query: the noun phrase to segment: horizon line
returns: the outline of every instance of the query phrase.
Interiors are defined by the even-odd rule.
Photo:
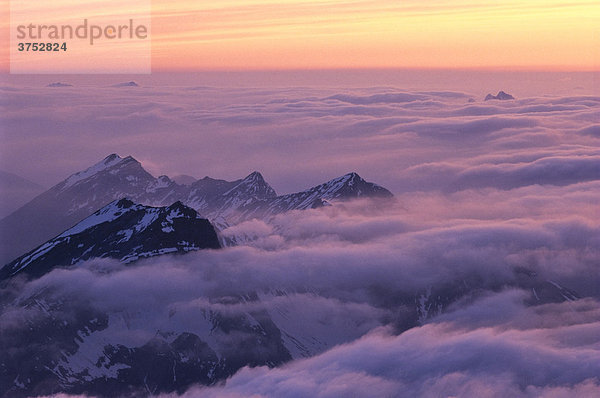
[[[542,66],[538,67],[526,66],[470,67],[412,67],[402,66],[392,67],[326,67],[304,68],[300,67],[296,68],[152,68],[151,73],[110,73],[112,72],[100,73],[96,72],[92,73],[54,73],[50,72],[30,73],[10,73],[10,69],[0,69],[0,75],[16,76],[47,75],[100,75],[113,76],[124,75],[131,76],[135,75],[144,76],[151,76],[152,74],[175,73],[283,73],[287,72],[298,73],[325,72],[392,72],[397,71],[420,72],[492,72],[515,73],[524,72],[547,73],[600,73],[600,66],[593,68],[573,68],[565,66]]]

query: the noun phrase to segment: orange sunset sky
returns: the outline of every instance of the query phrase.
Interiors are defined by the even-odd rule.
[[[500,68],[558,70],[598,70],[600,63],[600,1],[531,0],[527,1],[495,0],[450,1],[440,0],[384,0],[362,1],[300,0],[227,0],[215,1],[179,0],[152,0],[152,70],[235,69],[406,68]],[[9,1],[2,0],[4,13],[2,21],[3,69],[8,70],[9,22]],[[106,0],[101,2],[105,10],[136,13],[127,9],[127,0]],[[73,0],[55,0],[47,4],[68,14]],[[78,7],[72,11],[74,19],[85,13],[85,8]]]

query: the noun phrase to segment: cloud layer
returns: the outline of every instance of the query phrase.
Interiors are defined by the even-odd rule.
[[[533,308],[525,308],[519,304],[521,292],[508,291],[480,301],[463,309],[446,315],[440,320],[395,336],[384,329],[377,330],[358,340],[335,348],[321,355],[276,369],[260,368],[246,368],[228,380],[225,386],[209,389],[194,388],[183,396],[224,397],[241,397],[246,396],[269,397],[281,396],[296,397],[308,396],[323,397],[354,396],[411,396],[545,397],[596,396],[600,391],[597,377],[599,370],[598,338],[600,306],[598,302],[590,300],[573,303],[547,305]]]
[[[233,179],[246,175],[253,170],[260,170],[279,193],[296,191],[354,170],[397,193],[414,191],[447,190],[451,191],[492,186],[507,189],[535,184],[563,185],[598,179],[598,113],[600,97],[592,95],[519,97],[519,86],[501,88],[518,95],[515,101],[482,101],[486,86],[477,88],[474,94],[455,88],[451,90],[420,91],[389,87],[369,88],[218,88],[202,86],[179,86],[163,82],[153,86],[151,80],[148,86],[124,88],[79,86],[62,88],[3,88],[2,105],[3,146],[0,168],[35,181],[56,182],[113,152],[136,157],[154,174],[183,174]],[[38,162],[26,162],[35,157]]]
[[[366,201],[343,203],[319,209],[286,213],[268,221],[248,221],[223,232],[244,241],[244,246],[144,260],[132,267],[105,260],[90,261],[73,270],[57,270],[32,283],[14,285],[15,292],[4,291],[16,303],[22,303],[42,292],[54,302],[71,303],[52,313],[58,319],[70,320],[81,306],[109,315],[109,327],[98,333],[104,341],[140,347],[159,332],[191,332],[205,337],[212,347],[225,347],[243,339],[243,334],[229,335],[209,334],[205,313],[219,313],[231,316],[267,313],[279,328],[300,341],[319,341],[307,351],[293,351],[296,360],[280,368],[244,368],[218,388],[191,387],[186,396],[294,396],[387,395],[436,396],[442,393],[459,396],[546,396],[593,395],[600,391],[598,383],[600,287],[600,228],[594,215],[597,181],[579,184],[470,192],[401,195],[395,205]],[[0,315],[0,336],[7,336],[45,315],[34,307],[7,305]],[[563,285],[583,298],[575,301],[553,296],[547,305],[535,299],[544,294],[546,280]],[[427,293],[450,295],[442,310],[430,307],[428,316],[414,310]]]
[[[16,280],[0,292],[0,340],[10,346],[11,337],[43,323],[46,306],[26,306],[41,293],[57,306],[50,309],[55,319],[69,323],[81,311],[107,314],[107,328],[94,335],[98,340],[135,347],[143,345],[159,332],[191,332],[203,337],[211,347],[224,348],[244,340],[243,334],[212,333],[206,313],[258,320],[267,315],[282,332],[282,341],[295,359],[280,368],[243,368],[223,384],[212,388],[192,387],[187,396],[413,396],[594,396],[599,394],[600,230],[597,201],[600,190],[600,157],[598,129],[598,95],[521,97],[514,101],[481,101],[481,96],[457,90],[433,91],[392,88],[273,88],[253,89],[142,85],[138,88],[2,88],[2,168],[25,176],[57,181],[114,151],[135,156],[153,173],[204,175],[234,179],[258,168],[280,193],[299,190],[352,170],[396,192],[396,202],[358,201],[241,223],[222,232],[240,246],[150,259],[129,267],[109,260],[94,260],[69,270],[56,270],[35,281]]]

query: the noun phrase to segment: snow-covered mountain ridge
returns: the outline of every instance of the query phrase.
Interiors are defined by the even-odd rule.
[[[144,169],[140,163],[131,156],[121,157],[112,153],[101,161],[82,171],[75,173],[37,197],[4,219],[0,220],[0,230],[5,234],[0,244],[0,263],[5,263],[30,250],[67,229],[114,200],[128,198],[137,203],[150,206],[167,206],[178,201],[195,210],[203,217],[207,218],[219,229],[253,218],[269,217],[286,211],[319,207],[333,200],[345,200],[360,197],[377,197],[392,198],[392,194],[384,188],[364,180],[357,173],[350,173],[315,187],[295,193],[279,196],[258,171],[253,172],[243,179],[228,181],[206,177],[187,185],[178,184],[167,176],[154,177]]]
[[[178,202],[166,207],[152,207],[136,204],[126,198],[112,202],[56,237],[50,240],[28,253],[18,258],[0,269],[0,281],[18,274],[24,273],[30,277],[38,277],[57,267],[71,266],[92,258],[114,258],[126,263],[139,259],[169,253],[180,253],[207,248],[220,248],[216,232],[208,220],[202,218],[192,209]]]

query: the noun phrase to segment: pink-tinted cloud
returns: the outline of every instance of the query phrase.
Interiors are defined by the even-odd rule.
[[[299,395],[334,396],[354,391],[397,395],[401,390],[422,397],[444,390],[460,395],[476,394],[530,396],[545,394],[597,391],[598,343],[600,228],[594,216],[598,181],[564,186],[531,186],[514,189],[400,195],[395,204],[367,201],[340,203],[318,209],[285,213],[270,220],[245,222],[222,232],[240,239],[244,246],[149,259],[128,266],[106,259],[93,260],[69,270],[56,270],[33,282],[14,281],[2,292],[6,304],[0,313],[0,339],[4,339],[48,316],[40,309],[21,306],[44,290],[46,301],[68,304],[51,311],[56,319],[69,321],[79,311],[109,313],[107,328],[98,332],[103,340],[136,348],[145,344],[158,333],[195,333],[217,351],[235,347],[247,337],[242,331],[230,334],[213,331],[206,314],[269,317],[282,332],[282,342],[296,360],[278,369],[242,369],[220,388],[190,390],[188,395],[225,396],[247,395],[280,396],[283,391]],[[428,308],[418,302],[442,294],[445,302]],[[572,298],[570,290],[583,299],[561,303]],[[552,288],[557,282],[567,290]]]
[[[523,397],[544,397],[581,395],[594,396],[600,392],[600,387],[596,378],[599,370],[597,344],[599,323],[591,320],[598,315],[598,301],[588,301],[526,309],[515,302],[518,294],[507,292],[490,299],[495,300],[494,306],[489,306],[483,301],[465,308],[462,312],[479,313],[492,322],[494,326],[482,326],[467,319],[459,312],[449,314],[440,321],[394,336],[383,330],[378,330],[352,343],[340,346],[318,356],[277,369],[257,368],[253,369],[245,368],[226,382],[225,386],[208,389],[194,388],[183,396],[225,397],[252,396],[266,397],[283,396],[302,396],[331,397],[352,394],[360,396],[391,396],[402,395],[434,397],[438,395],[496,397],[506,396]],[[529,321],[526,325],[517,320],[530,319],[537,320],[543,311],[553,320],[540,329],[540,323]],[[508,316],[504,315],[507,303],[513,308]],[[576,319],[572,317],[573,312],[581,316]]]
[[[391,87],[369,88],[222,88],[163,84],[113,89],[112,85],[54,88],[3,88],[2,103],[3,148],[0,167],[34,181],[57,182],[74,172],[88,167],[91,161],[114,152],[152,161],[147,167],[155,174],[183,174],[234,179],[259,169],[281,194],[302,189],[352,170],[397,192],[447,189],[448,179],[458,179],[453,189],[501,185],[505,189],[537,183],[569,184],[592,179],[595,169],[581,159],[581,155],[598,156],[595,129],[600,102],[598,96],[546,96],[518,98],[513,101],[482,101],[481,96],[457,91],[409,91]],[[539,168],[541,157],[563,159],[551,170]],[[439,169],[451,164],[454,172],[430,173],[424,169],[428,164]],[[548,176],[568,166],[568,175]],[[525,160],[526,155],[535,153],[545,154]],[[493,156],[495,165],[486,164]]]

